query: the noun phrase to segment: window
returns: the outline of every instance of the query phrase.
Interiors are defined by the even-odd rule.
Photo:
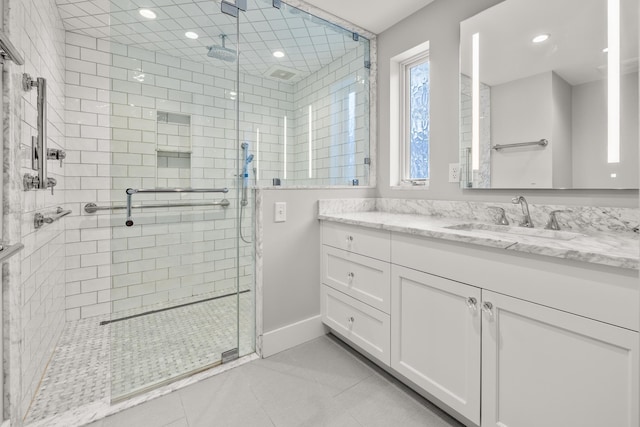
[[[428,54],[425,53],[402,64],[404,69],[403,76],[403,103],[405,107],[403,113],[404,123],[402,147],[404,164],[403,171],[403,181],[416,184],[429,180],[429,138],[430,122],[429,109],[430,105],[429,66]]]
[[[390,129],[391,133],[390,148],[390,183],[391,187],[410,187],[425,188],[428,184],[430,176],[430,76],[429,43],[428,41],[391,58],[390,89]]]

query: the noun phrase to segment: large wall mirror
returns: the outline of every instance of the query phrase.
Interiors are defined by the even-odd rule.
[[[638,97],[638,14],[639,2],[634,0],[506,0],[460,23],[460,161],[462,188],[513,188],[638,189],[639,102]]]

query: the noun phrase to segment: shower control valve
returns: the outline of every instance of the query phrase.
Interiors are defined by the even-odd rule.
[[[48,150],[47,148],[47,159],[52,160],[59,160],[60,162],[60,167],[62,167],[63,163],[63,161],[66,157],[66,153],[64,150],[58,149],[49,148]]]
[[[40,178],[36,175],[25,174],[23,177],[23,183],[25,192],[26,191],[39,188]]]

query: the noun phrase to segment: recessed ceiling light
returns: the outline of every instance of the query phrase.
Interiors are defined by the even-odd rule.
[[[602,49],[603,54],[604,53],[607,53],[609,51],[608,47],[606,47]]]
[[[550,35],[548,34],[542,34],[535,36],[532,40],[533,43],[541,43],[549,39]]]
[[[281,51],[274,51],[273,54],[274,57],[279,58],[283,58],[285,55],[285,53]]]
[[[190,31],[189,31],[185,33],[185,36],[190,39],[197,39],[199,37],[197,33]]]
[[[156,19],[157,16],[156,13],[151,10],[147,9],[140,9],[139,12],[140,15],[145,18],[150,19]]]

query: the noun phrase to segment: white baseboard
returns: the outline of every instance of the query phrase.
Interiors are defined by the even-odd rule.
[[[288,349],[326,334],[325,328],[321,320],[321,315],[312,317],[263,334],[262,341],[262,357],[269,357],[280,352]]]

